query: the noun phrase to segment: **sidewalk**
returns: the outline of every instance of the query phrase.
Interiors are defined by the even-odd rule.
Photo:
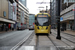
[[[75,35],[75,31],[69,30],[67,30],[62,32],[70,34]]]
[[[1,31],[0,34],[3,33],[14,31],[17,31],[15,30],[9,30],[7,31]]]
[[[60,29],[60,32],[66,33],[70,34],[75,35],[75,31],[71,30],[61,31]],[[53,29],[56,30],[57,32],[57,29]]]

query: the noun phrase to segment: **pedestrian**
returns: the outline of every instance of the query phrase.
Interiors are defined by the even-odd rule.
[[[8,26],[8,27],[10,31],[10,25],[11,27],[10,23]]]
[[[72,24],[70,27],[71,31],[72,29]]]
[[[4,26],[6,27],[6,31],[8,31],[8,26]]]
[[[4,31],[4,25],[2,25],[1,30]]]

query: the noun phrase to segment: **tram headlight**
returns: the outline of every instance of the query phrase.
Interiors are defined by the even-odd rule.
[[[48,29],[48,27],[45,28]]]
[[[39,27],[36,28],[39,29]]]

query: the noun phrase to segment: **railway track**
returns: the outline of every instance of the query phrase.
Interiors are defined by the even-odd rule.
[[[61,36],[61,37],[74,44],[75,44],[75,41],[73,41],[64,37],[65,36]],[[75,38],[75,36],[74,36],[70,34],[66,34],[72,36]],[[52,33],[56,35],[58,34],[54,33]],[[55,29],[55,31],[56,31],[56,30]],[[65,34],[65,33],[64,32],[64,34]]]
[[[34,35],[34,32],[31,33],[33,34],[31,34],[26,38],[22,39],[24,40],[22,41],[12,48],[9,50],[19,50],[26,42],[30,37]]]
[[[57,47],[55,46],[57,46],[52,40],[49,36],[47,36],[52,43],[53,43],[56,48],[56,50],[62,50]]]
[[[75,37],[75,35],[70,34],[62,32],[62,34],[70,35],[71,36]]]
[[[75,35],[70,34],[62,32],[60,33],[68,35],[75,37]],[[54,31],[58,32],[55,30],[54,30]]]
[[[55,47],[55,50],[61,50],[57,47],[56,46],[56,45],[53,41],[49,36],[46,36],[46,37],[53,45],[50,46]],[[40,38],[39,37],[41,36],[37,35],[36,38],[37,38],[36,41],[36,49],[34,50],[40,50],[39,48],[40,44],[39,46],[40,42],[39,40]]]
[[[61,40],[62,42],[69,46],[70,46],[70,45]],[[51,34],[55,37],[56,35],[57,34],[53,35],[55,34]]]
[[[61,41],[65,44],[67,45],[66,47],[69,47],[69,48],[67,48],[68,50],[75,50],[75,46],[72,46],[68,44],[62,40]],[[54,35],[54,34],[50,34],[53,35],[54,37],[56,37],[56,34]],[[66,39],[63,36],[62,38]],[[72,42],[74,45],[75,43]],[[72,47],[70,48],[70,47]],[[60,49],[61,50],[61,49]],[[65,50],[65,49],[64,50]]]

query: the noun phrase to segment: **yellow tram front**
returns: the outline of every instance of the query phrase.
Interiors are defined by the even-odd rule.
[[[47,13],[40,13],[36,15],[35,18],[35,33],[38,34],[49,34],[50,32],[50,26],[51,28],[50,21],[50,15]]]

